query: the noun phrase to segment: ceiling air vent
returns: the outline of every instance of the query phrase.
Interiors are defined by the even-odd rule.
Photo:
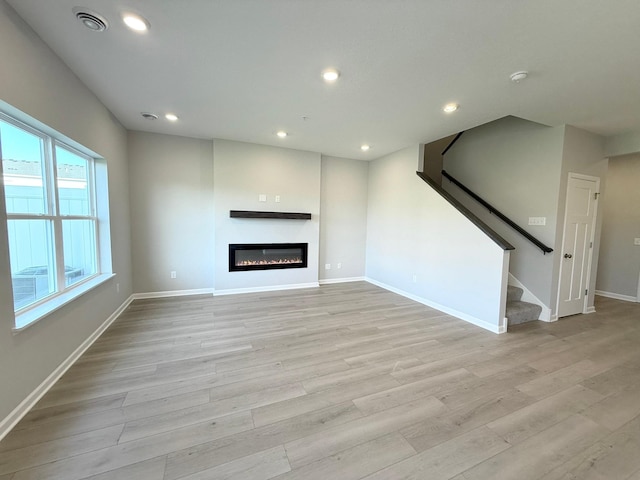
[[[86,27],[91,30],[96,32],[100,32],[105,31],[108,27],[108,23],[106,19],[101,15],[86,9],[80,7],[76,7],[72,10],[76,18]]]
[[[141,115],[144,118],[148,120],[157,120],[158,118],[159,117],[155,114],[147,112],[142,112]]]

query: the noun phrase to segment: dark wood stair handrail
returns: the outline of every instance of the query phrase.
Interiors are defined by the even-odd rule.
[[[442,175],[448,179],[475,200],[488,209],[490,214],[494,214],[504,222],[542,250],[544,254],[553,252],[553,249],[547,246],[526,231],[490,204],[484,200],[453,177],[444,170],[441,171]]]

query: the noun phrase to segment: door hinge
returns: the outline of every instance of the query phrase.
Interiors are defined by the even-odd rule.
[[[594,195],[594,199],[597,200],[600,194],[599,192],[595,192]]]
[[[590,242],[590,248],[593,248],[593,242]]]
[[[585,297],[587,295],[588,291],[588,289],[585,289]]]

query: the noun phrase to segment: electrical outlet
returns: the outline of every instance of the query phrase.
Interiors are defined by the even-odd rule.
[[[413,274],[413,283],[417,283],[417,275],[415,274]]]
[[[634,238],[634,245],[639,246],[640,246],[640,238]]]
[[[177,272],[175,271],[171,271],[170,274],[170,278],[172,279],[176,279],[177,277]]]
[[[337,269],[341,269],[341,263],[337,263]]]
[[[325,270],[330,270],[331,268],[331,264],[325,264]]]
[[[259,202],[266,202],[267,200],[267,195],[265,194],[259,194]]]
[[[118,283],[116,283],[116,292],[119,293],[120,291],[120,284]]]
[[[280,195],[275,195],[275,202],[278,203],[280,202]]]

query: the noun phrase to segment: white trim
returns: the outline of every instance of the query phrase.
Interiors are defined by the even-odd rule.
[[[445,306],[437,303],[412,294],[369,278],[365,276],[365,280],[370,283],[430,307],[452,316],[454,316],[460,319],[497,334],[505,333],[507,330],[507,323],[506,318],[503,319],[501,325],[495,325],[470,315]]]
[[[319,282],[314,282],[312,283],[299,284],[281,285],[271,286],[255,287],[232,289],[219,290],[215,290],[214,296],[227,295],[250,293],[254,293],[274,291],[288,290],[295,289],[314,288],[319,287]]]
[[[550,308],[548,307],[536,296],[514,276],[509,272],[509,279],[508,284],[523,289],[522,301],[539,305],[542,309],[538,320],[546,322],[551,322],[552,312]]]
[[[589,314],[594,313],[596,312],[595,307],[596,306],[589,306],[591,307],[587,307],[583,313],[584,314]]]
[[[329,279],[325,279],[319,280],[319,284],[322,285],[333,284],[344,283],[362,281],[366,281],[365,277],[342,277],[344,278]]]
[[[638,302],[638,298],[632,296],[619,294],[611,292],[596,290],[595,295],[629,302],[634,302],[634,303]]]
[[[148,292],[144,293],[134,293],[132,296],[134,300],[141,299],[163,298],[168,297],[188,296],[195,295],[214,295],[214,289],[208,288],[204,289],[177,290],[171,291]]]
[[[16,334],[30,327],[39,321],[63,307],[88,292],[96,288],[117,275],[113,273],[99,274],[89,279],[78,284],[72,288],[44,300],[40,303],[32,307],[26,309],[22,312],[15,315],[15,326],[12,330]]]
[[[132,295],[119,307],[73,352],[34,390],[5,418],[0,421],[0,442],[15,426],[35,405],[81,356],[122,313],[129,305],[133,299]]]

